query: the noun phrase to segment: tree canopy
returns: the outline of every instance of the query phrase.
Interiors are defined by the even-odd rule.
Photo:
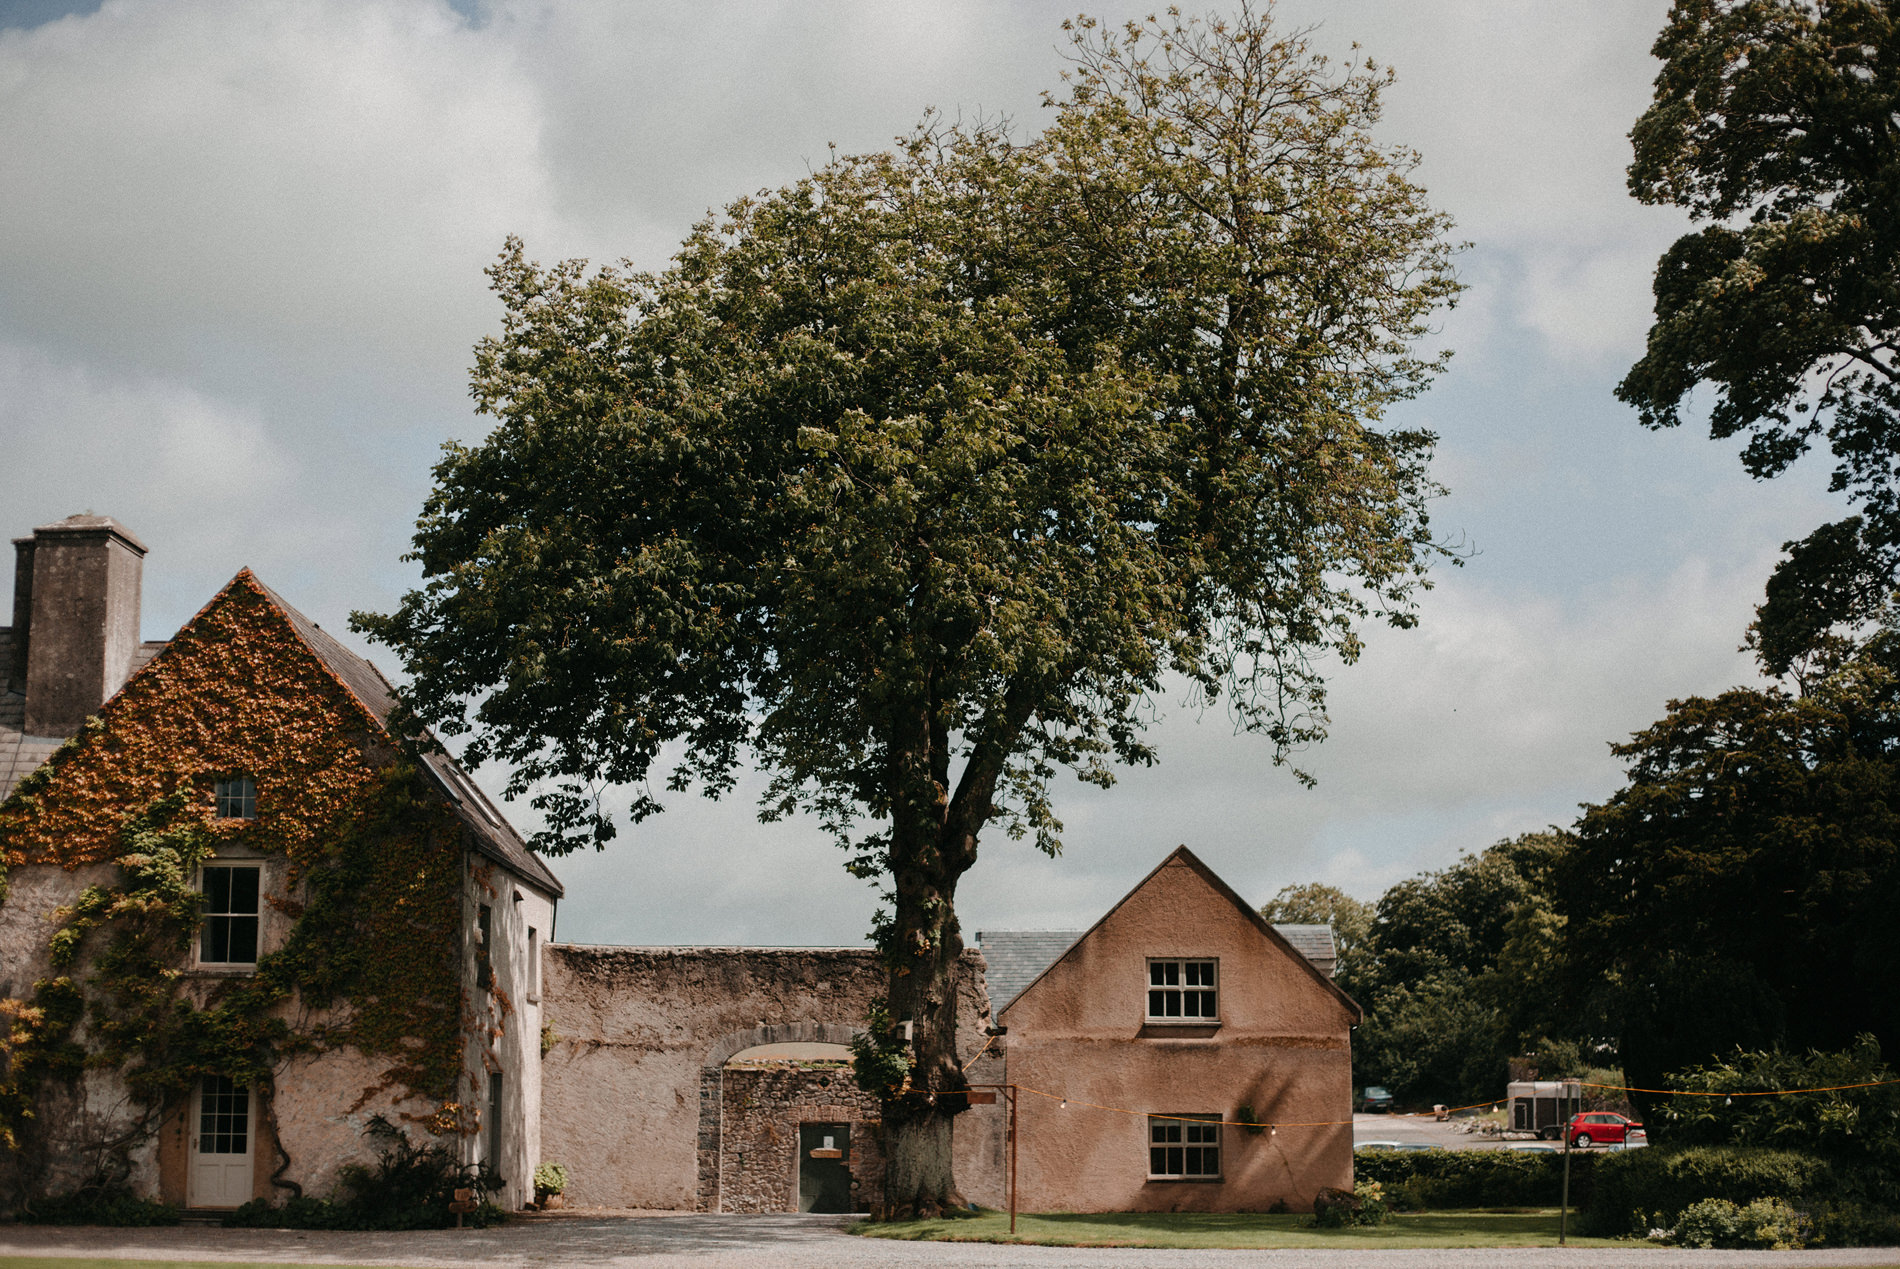
[[[1714,438],[1748,435],[1742,461],[1757,478],[1777,475],[1823,436],[1834,455],[1833,489],[1847,493],[1865,517],[1855,541],[1889,578],[1900,561],[1900,279],[1900,28],[1887,0],[1676,0],[1654,53],[1662,60],[1653,103],[1634,128],[1630,188],[1644,202],[1680,206],[1708,225],[1679,239],[1659,261],[1648,350],[1617,389],[1650,427],[1676,426],[1698,385],[1715,389],[1709,424]],[[1798,572],[1805,564],[1798,556],[1781,567]]]
[[[1166,675],[1179,675],[1285,754],[1324,733],[1322,655],[1352,660],[1367,616],[1406,623],[1430,558],[1428,433],[1380,426],[1384,407],[1421,389],[1440,362],[1412,352],[1433,310],[1455,295],[1443,220],[1407,176],[1414,159],[1371,138],[1386,75],[1369,66],[1338,70],[1246,9],[1235,23],[1167,18],[1114,31],[1078,22],[1070,84],[1040,136],[931,122],[890,153],[836,158],[802,181],[740,201],[696,227],[664,272],[531,263],[515,241],[491,271],[504,328],[478,348],[473,394],[499,425],[480,446],[447,448],[414,542],[426,581],[391,615],[358,620],[404,657],[419,718],[514,767],[511,788],[547,814],[537,846],[557,853],[614,836],[601,787],[634,786],[634,820],[661,809],[647,777],[671,745],[667,788],[728,792],[743,761],[771,774],[763,815],[814,812],[891,899],[876,936],[892,967],[890,1016],[913,1023],[884,1093],[893,1204],[948,1196],[948,1091],[962,1087],[955,1038],[956,888],[990,822],[1059,849],[1048,781],[1061,768],[1107,785],[1113,764],[1155,760],[1141,732]]]
[[[1566,914],[1575,990],[1601,986],[1632,1084],[1654,1087],[1663,1075],[1743,1049],[1845,1049],[1864,1031],[1892,1050],[1900,1040],[1900,1011],[1882,984],[1900,955],[1893,915],[1900,896],[1900,649],[1892,634],[1872,639],[1800,697],[1770,686],[1672,702],[1665,718],[1614,750],[1629,762],[1629,784],[1604,804],[1585,809],[1574,846],[1557,867],[1557,904]]]

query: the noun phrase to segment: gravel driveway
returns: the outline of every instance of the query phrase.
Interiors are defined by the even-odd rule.
[[[1444,1269],[1560,1265],[1576,1269],[1727,1269],[1732,1266],[1900,1266],[1900,1248],[1828,1250],[1790,1253],[1685,1251],[1649,1248],[1368,1251],[1185,1251],[1019,1247],[984,1244],[906,1243],[847,1237],[838,1217],[673,1215],[596,1217],[579,1214],[562,1218],[514,1222],[497,1230],[388,1233],[236,1230],[202,1226],[150,1229],[0,1227],[0,1269],[8,1256],[82,1256],[158,1260],[250,1261],[374,1265],[536,1267],[560,1265],[661,1267],[827,1269],[832,1266],[1035,1267],[1182,1267],[1267,1266],[1271,1269]]]

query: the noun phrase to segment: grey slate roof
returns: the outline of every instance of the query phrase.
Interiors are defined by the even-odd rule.
[[[976,936],[988,967],[987,980],[993,1010],[998,1013],[1082,937],[1085,930],[1059,931],[979,931]],[[1332,928],[1324,925],[1274,925],[1275,930],[1330,978],[1336,962]]]
[[[565,893],[559,881],[449,754],[436,752],[423,755],[424,769],[468,829],[477,850],[529,882],[559,897]],[[395,701],[393,689],[380,672],[251,575],[250,579],[283,614],[315,655],[366,708],[380,726],[386,727]],[[10,794],[17,782],[44,763],[67,737],[31,737],[23,735],[24,696],[17,691],[0,692],[0,801]],[[168,645],[162,641],[143,643],[133,657],[132,674],[136,674]],[[0,665],[6,665],[12,642],[12,628],[0,626]]]

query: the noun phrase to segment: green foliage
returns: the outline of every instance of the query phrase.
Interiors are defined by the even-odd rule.
[[[36,1199],[21,1205],[12,1215],[20,1223],[58,1226],[85,1225],[128,1227],[168,1226],[180,1224],[182,1212],[178,1206],[136,1196],[122,1186],[101,1184],[84,1187],[70,1194]]]
[[[557,1162],[543,1162],[536,1166],[533,1176],[533,1187],[538,1195],[564,1193],[568,1183],[568,1174],[564,1165]]]
[[[1779,1198],[1761,1198],[1742,1206],[1723,1198],[1709,1198],[1690,1205],[1681,1213],[1670,1237],[1684,1247],[1790,1250],[1806,1246],[1812,1227],[1810,1219]]]
[[[1566,835],[1551,832],[1522,835],[1460,860],[1450,868],[1397,883],[1380,899],[1370,929],[1341,985],[1367,1009],[1367,1019],[1354,1040],[1355,1082],[1384,1084],[1403,1102],[1464,1104],[1501,1096],[1507,1077],[1506,1061],[1538,1038],[1578,1027],[1576,1012],[1554,986],[1565,922],[1552,908],[1552,871],[1569,846]]]
[[[865,1091],[887,1101],[896,1098],[908,1085],[913,1065],[908,1045],[896,1030],[886,1002],[881,999],[873,1002],[868,1014],[865,1030],[852,1037],[850,1045],[853,1055],[853,1073],[856,1084]]]
[[[1859,544],[1869,562],[1890,577],[1900,546],[1900,505],[1893,474],[1900,447],[1900,225],[1892,211],[1900,199],[1900,26],[1886,0],[1677,0],[1653,51],[1662,60],[1653,103],[1634,128],[1630,188],[1644,202],[1676,205],[1709,225],[1678,240],[1657,264],[1654,319],[1646,353],[1616,390],[1651,427],[1674,426],[1698,384],[1715,387],[1709,427],[1717,439],[1748,433],[1742,461],[1757,478],[1780,473],[1824,433],[1836,461],[1832,482],[1865,512]]]
[[[1655,1121],[1666,1126],[1669,1140],[1686,1144],[1766,1145],[1821,1155],[1834,1161],[1844,1194],[1900,1209],[1900,1085],[1852,1088],[1840,1086],[1876,1084],[1897,1079],[1874,1037],[1864,1034],[1852,1048],[1843,1051],[1788,1054],[1776,1051],[1738,1052],[1723,1062],[1694,1068],[1671,1077],[1670,1087],[1725,1095],[1662,1098]],[[1763,1090],[1831,1087],[1840,1091],[1780,1096],[1755,1096]]]
[[[1697,1146],[1678,1149],[1657,1147],[1608,1155],[1597,1162],[1592,1193],[1585,1207],[1582,1224],[1587,1232],[1610,1236],[1626,1234],[1645,1235],[1651,1228],[1673,1228],[1679,1215],[1694,1204],[1713,1197],[1743,1206],[1761,1199],[1781,1200],[1801,1207],[1824,1202],[1841,1193],[1839,1175],[1826,1159],[1802,1152],[1761,1147]]]
[[[1375,908],[1333,886],[1311,883],[1285,886],[1260,908],[1261,916],[1269,922],[1285,924],[1323,924],[1332,927],[1336,950],[1335,979],[1349,981],[1354,968],[1356,954],[1370,936]]]
[[[458,1187],[472,1190],[480,1207],[465,1219],[476,1227],[500,1223],[506,1217],[487,1197],[501,1187],[499,1179],[487,1165],[468,1166],[458,1163],[452,1150],[438,1141],[419,1145],[381,1116],[372,1116],[364,1132],[377,1142],[377,1162],[372,1166],[353,1164],[341,1168],[336,1195],[330,1200],[298,1196],[277,1207],[262,1198],[250,1201],[225,1218],[226,1227],[404,1230],[455,1226],[457,1218],[449,1206]]]
[[[1560,1153],[1494,1150],[1358,1151],[1354,1153],[1354,1177],[1381,1183],[1394,1204],[1409,1210],[1493,1207],[1532,1207],[1557,1205],[1562,1195],[1563,1160]],[[1573,1151],[1571,1161],[1571,1202],[1581,1207],[1591,1199],[1593,1175],[1603,1157]]]
[[[1585,809],[1574,847],[1559,864],[1555,894],[1568,919],[1568,994],[1600,997],[1632,1085],[1656,1087],[1665,1075],[1737,1050],[1843,1050],[1869,1030],[1889,1053],[1900,1040],[1900,994],[1872,989],[1900,962],[1900,926],[1891,919],[1900,895],[1900,641],[1881,634],[1796,698],[1775,689],[1735,689],[1716,697],[1672,702],[1667,717],[1613,750],[1628,763],[1629,783],[1605,804]]]
[[[1385,1223],[1391,1210],[1385,1198],[1384,1188],[1379,1181],[1358,1180],[1354,1185],[1352,1195],[1354,1201],[1318,1204],[1312,1220],[1313,1226],[1320,1228],[1338,1228],[1375,1226]]]

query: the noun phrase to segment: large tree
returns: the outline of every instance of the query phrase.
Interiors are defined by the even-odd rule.
[[[889,887],[875,937],[890,966],[888,1014],[899,1022],[860,1061],[883,1093],[892,1206],[923,1210],[952,1196],[949,1140],[963,1085],[956,1048],[957,888],[990,825],[1059,849],[1047,782],[1063,767],[1105,786],[1114,764],[1153,761],[1141,731],[1166,675],[1177,674],[1286,752],[1324,733],[1322,657],[1353,658],[1368,615],[1406,623],[1428,559],[1429,434],[1379,426],[1384,407],[1420,389],[1437,365],[1412,353],[1433,309],[1453,296],[1444,223],[1406,176],[1413,158],[1370,137],[1385,76],[1369,67],[1340,71],[1245,10],[1234,24],[1173,19],[1112,32],[1080,22],[1069,85],[1041,136],[1014,141],[1001,128],[928,126],[891,153],[835,160],[796,184],[741,201],[696,228],[664,273],[535,266],[514,243],[492,271],[505,326],[479,347],[473,392],[499,425],[481,446],[448,448],[414,542],[427,581],[392,615],[359,620],[404,657],[419,718],[468,741],[469,759],[503,758],[548,823],[536,845],[557,853],[614,836],[602,786],[634,785],[633,819],[660,809],[646,778],[669,745],[668,788],[727,792],[742,761],[771,774],[763,815],[813,812],[849,852],[849,868]]]
[[[1605,803],[1585,809],[1573,848],[1558,861],[1557,903],[1567,915],[1573,993],[1601,993],[1632,1085],[1655,1088],[1666,1074],[1725,1056],[1739,1046],[1752,1049],[1844,1049],[1862,1032],[1874,1033],[1890,1058],[1900,1040],[1900,996],[1884,987],[1900,952],[1900,730],[1900,637],[1884,632],[1855,649],[1798,696],[1773,686],[1671,702],[1667,716],[1614,750],[1628,762],[1629,784]]]
[[[1888,0],[1677,0],[1654,50],[1663,61],[1652,105],[1636,124],[1629,186],[1641,201],[1683,207],[1707,226],[1676,241],[1656,267],[1654,320],[1646,352],[1617,389],[1650,427],[1677,426],[1698,385],[1713,388],[1709,422],[1714,438],[1748,435],[1742,461],[1757,478],[1779,474],[1823,436],[1835,457],[1832,485],[1859,505],[1865,522],[1825,528],[1781,565],[1784,591],[1824,590],[1848,600],[1866,589],[1840,590],[1838,566],[1817,581],[1805,577],[1811,567],[1835,565],[1844,543],[1890,584],[1900,566],[1900,195],[1900,28]]]

